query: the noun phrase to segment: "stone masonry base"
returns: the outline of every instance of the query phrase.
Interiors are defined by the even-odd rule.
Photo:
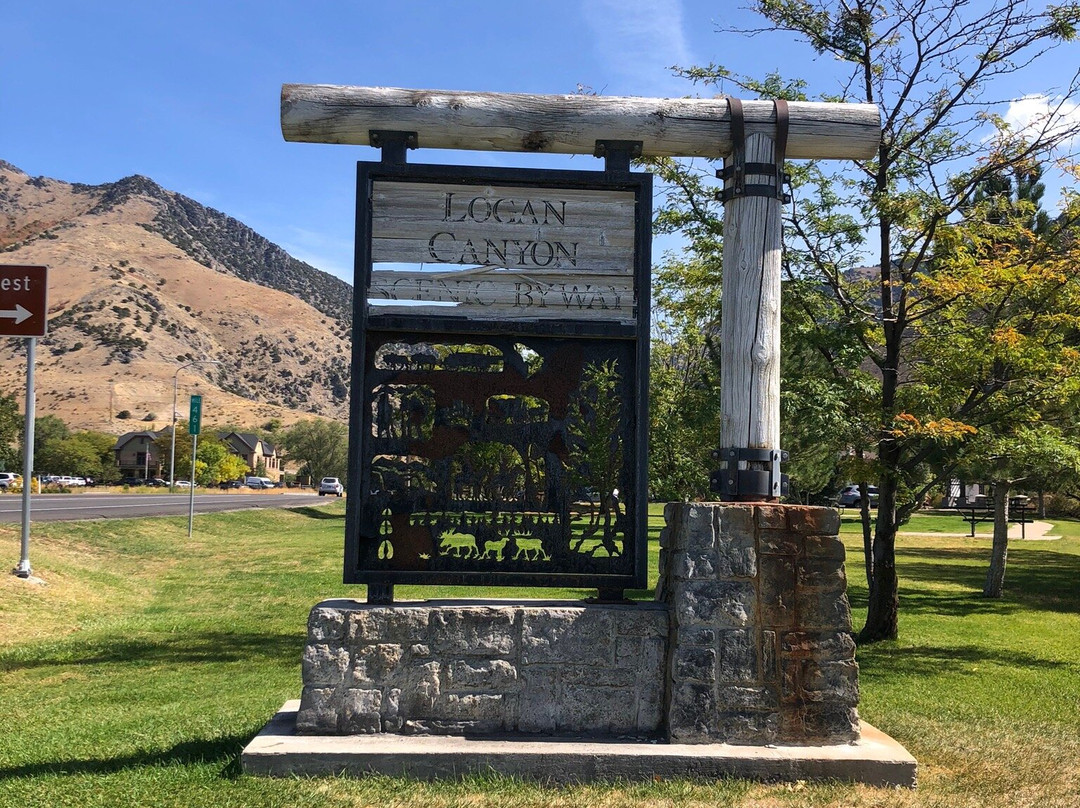
[[[664,667],[668,630],[667,608],[658,602],[623,605],[533,601],[430,601],[377,606],[342,599],[319,603],[311,612],[303,661],[303,689],[296,731],[311,734],[358,734],[392,732],[407,734],[520,733],[612,735],[651,735],[659,732],[663,723]]]
[[[736,776],[770,780],[833,778],[883,785],[915,785],[915,760],[889,738],[860,722],[857,711],[859,691],[838,515],[833,509],[759,504],[674,503],[666,507],[656,601],[625,604],[519,600],[429,601],[378,606],[351,600],[327,600],[312,608],[304,654],[302,699],[279,714],[242,754],[245,772],[281,775],[376,771],[422,777],[490,770],[556,782],[638,776]]]
[[[450,779],[472,774],[498,774],[554,785],[601,781],[652,781],[675,778],[712,779],[732,777],[764,781],[805,781],[830,780],[884,787],[916,787],[917,762],[898,742],[863,722],[859,741],[825,746],[762,746],[719,744],[673,744],[617,739],[555,739],[536,736],[411,736],[388,733],[365,735],[296,735],[295,729],[298,701],[290,701],[242,752],[241,765],[246,774],[277,777],[363,775],[374,773],[418,779]]]

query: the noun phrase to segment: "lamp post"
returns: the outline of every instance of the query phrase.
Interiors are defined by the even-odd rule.
[[[175,493],[175,457],[176,439],[175,434],[176,430],[177,416],[176,412],[178,391],[178,378],[180,371],[193,365],[200,364],[210,364],[219,365],[223,363],[215,360],[192,360],[179,367],[174,374],[174,391],[172,407],[172,418],[171,439],[170,462],[169,487],[170,493]]]

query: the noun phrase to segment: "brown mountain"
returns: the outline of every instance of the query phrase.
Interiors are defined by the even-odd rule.
[[[195,365],[179,372],[179,411],[186,414],[188,393],[204,394],[204,422],[255,427],[277,417],[285,424],[316,415],[345,420],[351,332],[351,286],[294,258],[240,222],[138,175],[95,187],[28,175],[0,160],[0,264],[46,264],[49,268],[49,334],[37,346],[36,378],[38,415],[55,414],[74,428],[115,432],[162,427],[169,422],[175,373],[193,359],[219,361],[221,365]],[[15,393],[21,402],[25,385],[25,340],[0,339],[0,393]]]

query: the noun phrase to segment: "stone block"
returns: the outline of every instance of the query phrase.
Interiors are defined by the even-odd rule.
[[[703,682],[715,682],[717,675],[717,653],[715,649],[709,648],[682,647],[674,649],[672,672],[675,681],[693,680]]]
[[[835,535],[839,532],[840,524],[839,512],[833,508],[809,506],[786,506],[789,530],[802,536],[819,535]]]
[[[851,615],[849,603],[845,594],[827,590],[823,592],[808,590],[798,592],[796,602],[799,626],[805,629],[831,630],[845,632],[851,630]]]
[[[801,679],[801,693],[806,703],[820,703],[848,707],[856,707],[859,699],[858,667],[855,662],[831,662],[817,663],[804,660]]]
[[[634,728],[636,732],[653,733],[660,730],[663,720],[664,694],[664,683],[662,678],[649,681],[645,681],[639,689],[636,700],[637,716]]]
[[[854,640],[848,633],[835,631],[817,632],[798,631],[783,633],[780,639],[780,650],[783,658],[794,657],[810,658],[820,661],[841,661],[854,660],[856,648]]]
[[[752,578],[757,575],[757,540],[751,523],[747,531],[725,530],[719,534],[716,567],[716,575],[722,578]],[[730,510],[745,511],[749,514],[749,509],[726,508],[725,513]],[[752,521],[747,517],[746,522]]]
[[[488,661],[473,662],[465,661],[455,661],[446,666],[446,682],[448,690],[474,689],[492,691],[502,691],[514,688],[518,678],[517,669],[507,660],[496,659]]]
[[[714,578],[717,574],[718,568],[718,556],[715,550],[707,551],[678,551],[673,554],[672,559],[671,573],[676,580],[706,580]]]
[[[296,724],[296,733],[301,734],[336,734],[338,730],[339,702],[334,688],[321,688],[309,686],[305,686],[302,691],[299,709],[297,713]]]
[[[555,666],[523,666],[520,672],[522,687],[518,703],[518,729],[523,732],[534,733],[555,732],[559,715],[559,669]]]
[[[430,627],[430,644],[437,653],[485,656],[511,656],[516,650],[516,629],[514,625],[514,610],[510,608],[455,607],[431,610]]]
[[[639,681],[660,683],[664,681],[665,675],[664,667],[667,651],[667,638],[649,638],[644,640],[640,659],[636,667],[638,674]]]
[[[675,546],[671,549],[694,550],[713,550],[716,546],[716,538],[714,514],[715,506],[711,505],[690,503],[683,506],[683,515],[681,530],[675,540]]]
[[[345,638],[345,615],[340,609],[318,605],[310,611],[308,623],[308,642],[313,644],[333,642],[339,643]]]
[[[711,741],[711,735],[717,725],[718,713],[714,686],[702,683],[685,681],[672,684],[671,701],[668,712],[668,731],[670,740],[674,743],[702,743]]]
[[[350,644],[385,643],[389,642],[409,645],[426,641],[427,634],[429,609],[406,607],[376,606],[366,607],[362,606],[348,616],[347,637]]]
[[[816,592],[840,594],[846,592],[846,576],[843,562],[834,559],[822,558],[804,558],[796,566],[797,571],[796,580],[801,593],[811,589]]]
[[[639,679],[636,667],[624,667],[564,665],[561,670],[560,677],[564,685],[580,685],[592,687],[613,687],[617,688],[634,687]],[[661,671],[657,670],[656,674],[661,676]]]
[[[717,521],[717,532],[719,536],[752,536],[756,533],[755,507],[748,505],[722,505],[714,508]]]
[[[796,617],[795,607],[796,603],[796,566],[793,557],[776,555],[761,555],[760,560],[761,576],[760,580],[761,596],[760,601],[762,626],[783,629],[794,628]]]
[[[785,530],[761,530],[758,534],[758,544],[759,552],[763,555],[768,554],[785,556],[793,558],[801,555],[803,547],[800,537]]]
[[[433,719],[447,719],[490,723],[506,726],[506,700],[504,694],[498,694],[447,694],[437,702],[428,716]]]
[[[708,581],[689,583],[682,587],[679,600],[675,603],[676,616],[680,625],[704,625],[720,627],[739,627],[748,625],[756,618],[756,592],[753,582],[735,581]]]
[[[344,734],[369,734],[383,731],[380,713],[382,702],[382,694],[380,690],[364,689],[353,688],[346,691],[343,699],[340,729]]]
[[[714,628],[706,626],[696,625],[688,625],[686,626],[679,626],[677,633],[677,645],[681,646],[688,645],[706,647],[711,647],[715,645],[717,632]]]
[[[762,745],[775,743],[780,735],[781,727],[781,715],[775,712],[739,711],[724,711],[719,715],[716,727],[713,732],[713,740],[727,743],[743,745]]]
[[[306,686],[335,686],[343,683],[349,663],[349,654],[344,648],[322,644],[310,644],[305,647],[302,658],[302,680]]]
[[[400,685],[401,694],[400,698],[401,710],[404,717],[428,716],[441,695],[442,689],[440,676],[441,666],[438,660],[411,666],[404,671],[405,680]]]
[[[750,630],[719,631],[718,640],[718,652],[719,662],[718,681],[731,683],[754,683],[758,681],[759,669],[758,650],[754,632]]]
[[[790,506],[776,505],[759,505],[754,508],[756,527],[761,531],[788,532],[788,523],[786,511]]]
[[[644,638],[638,637],[624,637],[618,636],[615,641],[615,666],[622,668],[629,668],[636,667],[637,663],[641,656],[644,642]]]
[[[760,711],[778,713],[780,708],[779,692],[773,687],[722,686],[718,689],[717,696],[718,711],[722,714],[730,712]]]
[[[396,681],[396,675],[404,652],[400,645],[385,643],[373,645],[363,646],[353,653],[352,675],[350,683],[353,687],[376,686]]]
[[[781,713],[780,732],[779,738],[782,742],[800,744],[831,744],[852,742],[860,738],[857,710],[847,707],[830,707],[818,705],[808,705],[797,709],[785,710]]]
[[[614,661],[615,647],[614,620],[610,610],[585,608],[547,609],[523,609],[521,632],[521,660],[523,664],[549,664],[573,662],[584,665],[611,665]]]
[[[809,535],[804,538],[805,555],[809,559],[828,559],[843,562],[846,557],[846,547],[836,534],[831,535]]]
[[[562,690],[562,701],[557,729],[562,732],[589,733],[593,734],[627,732],[635,729],[637,718],[636,691],[632,688],[591,687],[580,685],[565,685]]]

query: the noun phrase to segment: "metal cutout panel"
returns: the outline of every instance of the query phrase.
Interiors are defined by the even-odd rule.
[[[345,583],[576,586],[616,589],[645,587],[647,572],[645,446],[647,422],[651,176],[626,172],[574,172],[359,163],[357,235]]]

